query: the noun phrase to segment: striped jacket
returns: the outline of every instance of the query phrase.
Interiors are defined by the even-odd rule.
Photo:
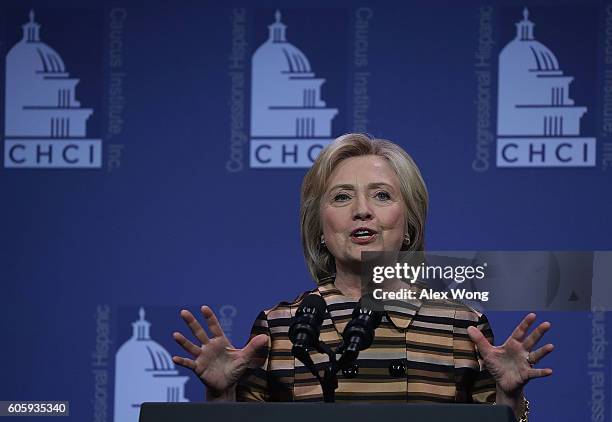
[[[467,326],[477,326],[489,340],[493,342],[493,334],[485,316],[457,302],[443,301],[411,300],[405,307],[387,308],[380,325],[376,330],[373,345],[359,354],[358,362],[359,370],[357,377],[347,378],[339,371],[336,401],[476,403],[494,402],[496,389],[494,380],[486,369],[467,333]],[[260,313],[253,326],[251,337],[263,333],[269,336],[265,362],[259,367],[249,369],[239,382],[237,389],[237,401],[323,401],[323,393],[318,381],[302,363],[291,355],[291,342],[288,336],[288,330],[297,309],[304,297],[311,293],[320,294],[327,304],[327,315],[322,324],[320,339],[334,349],[341,343],[341,334],[350,319],[357,300],[345,296],[334,286],[333,279],[326,279],[315,289],[305,293],[292,302],[283,302],[273,308]],[[311,350],[312,361],[323,368],[328,356]],[[406,371],[400,374],[389,369],[392,363],[402,364]]]

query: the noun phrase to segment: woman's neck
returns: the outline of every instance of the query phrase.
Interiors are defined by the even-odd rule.
[[[359,270],[352,270],[345,268],[340,265],[337,265],[336,270],[336,275],[334,283],[337,289],[344,295],[348,297],[357,299],[361,298],[362,293],[361,286],[361,276]]]

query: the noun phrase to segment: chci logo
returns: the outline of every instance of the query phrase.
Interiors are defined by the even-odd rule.
[[[570,84],[574,78],[564,74],[554,53],[534,37],[534,23],[529,20],[529,12],[525,8],[522,20],[516,24],[516,37],[505,46],[499,56],[498,105],[498,127],[496,163],[498,167],[595,167],[596,151],[596,138],[581,136],[580,122],[588,107],[576,105],[570,96]]]
[[[321,88],[326,79],[316,77],[308,58],[302,51],[288,41],[286,33],[287,26],[283,24],[280,11],[276,11],[273,23],[268,26],[268,39],[254,53],[252,57],[250,167],[255,168],[271,168],[310,167],[318,154],[332,139],[332,121],[339,109],[328,107],[321,97]]]
[[[70,76],[62,58],[55,50],[41,40],[40,30],[41,26],[35,21],[34,11],[30,11],[29,21],[22,25],[23,38],[11,48],[6,57],[5,90],[5,113],[4,168],[101,168],[102,140],[87,138],[86,122],[94,109],[82,107],[76,97],[75,89],[80,80]]]

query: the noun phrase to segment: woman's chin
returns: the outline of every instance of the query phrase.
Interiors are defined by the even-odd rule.
[[[359,245],[355,250],[353,256],[354,259],[360,262],[363,260],[363,253],[376,253],[385,252],[384,248],[380,245]],[[366,259],[368,259],[367,256]]]

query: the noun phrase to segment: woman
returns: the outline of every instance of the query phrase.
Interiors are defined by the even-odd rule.
[[[308,268],[319,286],[290,302],[284,302],[260,314],[255,322],[250,341],[243,349],[235,349],[225,337],[217,319],[209,307],[203,306],[202,311],[212,337],[208,335],[190,311],[182,310],[181,315],[201,345],[196,345],[177,332],[173,337],[192,357],[173,357],[174,363],[192,369],[205,384],[209,400],[322,401],[322,391],[315,377],[290,353],[289,324],[303,298],[310,293],[322,295],[329,313],[321,329],[321,340],[333,347],[340,345],[341,335],[361,294],[360,263],[362,251],[424,250],[424,226],[428,202],[428,195],[420,173],[410,156],[400,147],[388,141],[372,139],[362,134],[347,134],[337,139],[322,151],[304,179],[301,198],[301,229],[304,252]],[[528,405],[523,395],[523,387],[530,379],[551,375],[552,369],[536,369],[532,366],[554,349],[551,344],[532,350],[551,324],[543,322],[528,335],[528,330],[535,320],[535,314],[528,314],[502,346],[494,347],[491,329],[485,316],[457,303],[413,300],[406,307],[385,312],[371,348],[360,352],[358,367],[340,374],[336,400],[502,403],[513,408],[518,419],[526,420]],[[327,361],[327,356],[312,352],[313,362],[322,364]]]

